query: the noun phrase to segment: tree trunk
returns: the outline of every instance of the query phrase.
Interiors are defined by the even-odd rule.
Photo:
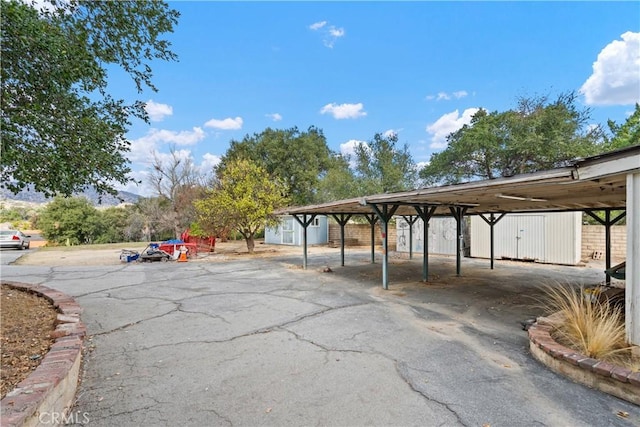
[[[254,252],[255,243],[254,240],[254,234],[250,234],[249,236],[245,235],[245,239],[247,244],[248,252],[251,254],[255,253]]]

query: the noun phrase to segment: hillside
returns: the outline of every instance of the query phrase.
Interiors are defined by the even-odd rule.
[[[135,203],[142,197],[136,194],[124,191],[119,191],[117,197],[109,195],[99,195],[96,190],[92,188],[84,191],[83,193],[76,194],[76,196],[85,197],[96,207],[102,207],[115,206],[124,203]],[[15,195],[4,188],[0,188],[0,203],[20,202],[31,205],[44,204],[52,200],[46,197],[41,193],[30,190],[24,190]]]

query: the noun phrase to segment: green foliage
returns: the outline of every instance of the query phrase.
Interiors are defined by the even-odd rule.
[[[610,151],[640,144],[640,104],[636,103],[634,113],[628,117],[624,124],[618,125],[613,121],[609,119],[608,124],[609,128],[613,136],[607,140],[607,151]]]
[[[297,127],[283,130],[276,130],[269,128],[258,134],[244,136],[243,141],[231,141],[229,148],[216,169],[217,173],[224,174],[228,164],[240,159],[248,159],[260,166],[270,175],[279,179],[287,185],[289,198],[294,205],[302,205],[312,203],[317,200],[316,193],[320,175],[326,172],[330,163],[330,151],[322,131],[314,127],[310,127],[306,132],[300,132]]]
[[[350,168],[348,158],[339,154],[330,156],[329,166],[327,170],[321,177],[319,181],[316,193],[316,202],[321,203],[350,198],[364,195],[357,181],[353,170]]]
[[[9,222],[20,221],[28,219],[25,209],[11,208],[4,208],[3,206],[0,210],[0,222]]]
[[[590,117],[590,110],[580,110],[576,105],[576,95],[572,93],[564,93],[551,103],[547,97],[520,98],[517,109],[504,112],[490,112],[481,109],[473,117],[471,123],[452,133],[447,137],[448,147],[442,152],[434,153],[431,157],[429,165],[422,169],[420,176],[427,184],[454,183],[468,180],[497,178],[565,166],[575,159],[596,154],[607,148],[602,144],[603,134],[600,128],[588,128]]]
[[[99,193],[114,193],[113,182],[127,183],[129,168],[124,154],[129,151],[129,142],[124,139],[132,116],[146,119],[143,102],[128,104],[111,96],[107,91],[107,67],[118,66],[131,76],[139,93],[145,85],[153,90],[150,62],[157,59],[172,60],[176,57],[169,49],[169,43],[161,38],[161,34],[172,31],[179,14],[160,1],[54,1],[55,10],[40,12],[20,0],[2,0],[1,111],[1,183],[15,193],[29,185],[48,196],[57,194],[68,195],[92,185]]]
[[[48,204],[42,212],[39,218],[37,226],[42,231],[45,238],[50,242],[57,244],[65,244],[74,245],[94,243],[102,232],[103,226],[99,213],[86,198],[78,198],[80,197],[68,198],[56,197],[53,201]]]
[[[397,135],[384,136],[380,133],[376,133],[373,140],[366,144],[360,144],[355,147],[355,173],[360,195],[383,193],[408,190],[414,188],[417,174],[416,169],[407,144],[401,148],[397,147]]]
[[[94,240],[95,243],[109,243],[124,242],[129,240],[126,234],[127,226],[129,225],[130,217],[130,212],[126,209],[118,207],[110,207],[103,210],[99,210],[98,214],[100,226],[100,233]]]
[[[228,161],[222,174],[218,174],[214,187],[208,191],[206,197],[194,202],[200,226],[216,236],[219,230],[234,229],[241,233],[247,243],[248,251],[252,254],[254,247],[254,238],[257,232],[266,225],[274,225],[278,223],[278,219],[273,215],[275,209],[285,206],[287,202],[286,193],[288,187],[277,178],[270,176],[265,169],[254,162],[249,160],[238,159],[233,161]]]

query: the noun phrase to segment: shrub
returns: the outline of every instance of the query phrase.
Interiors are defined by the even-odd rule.
[[[629,361],[631,348],[626,340],[625,331],[624,315],[619,307],[615,307],[607,303],[607,301],[601,302],[594,298],[581,287],[577,289],[567,284],[559,284],[544,287],[543,305],[548,312],[557,314],[552,321],[554,329],[552,335],[560,342],[589,357],[612,362]]]

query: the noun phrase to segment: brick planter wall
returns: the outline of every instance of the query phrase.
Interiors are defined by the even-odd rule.
[[[52,337],[56,339],[38,367],[0,401],[2,427],[51,425],[53,420],[62,419],[73,405],[80,372],[83,342],[87,329],[80,320],[82,309],[74,299],[63,293],[44,286],[3,281],[2,283],[16,289],[33,293],[48,299],[59,311],[56,328],[52,333]]]
[[[544,318],[538,318],[537,323],[531,326],[528,331],[530,343],[530,350],[533,356],[552,370],[575,381],[633,403],[640,406],[640,373],[602,361],[590,358],[560,344],[553,339],[550,333],[552,329],[551,323]]]

